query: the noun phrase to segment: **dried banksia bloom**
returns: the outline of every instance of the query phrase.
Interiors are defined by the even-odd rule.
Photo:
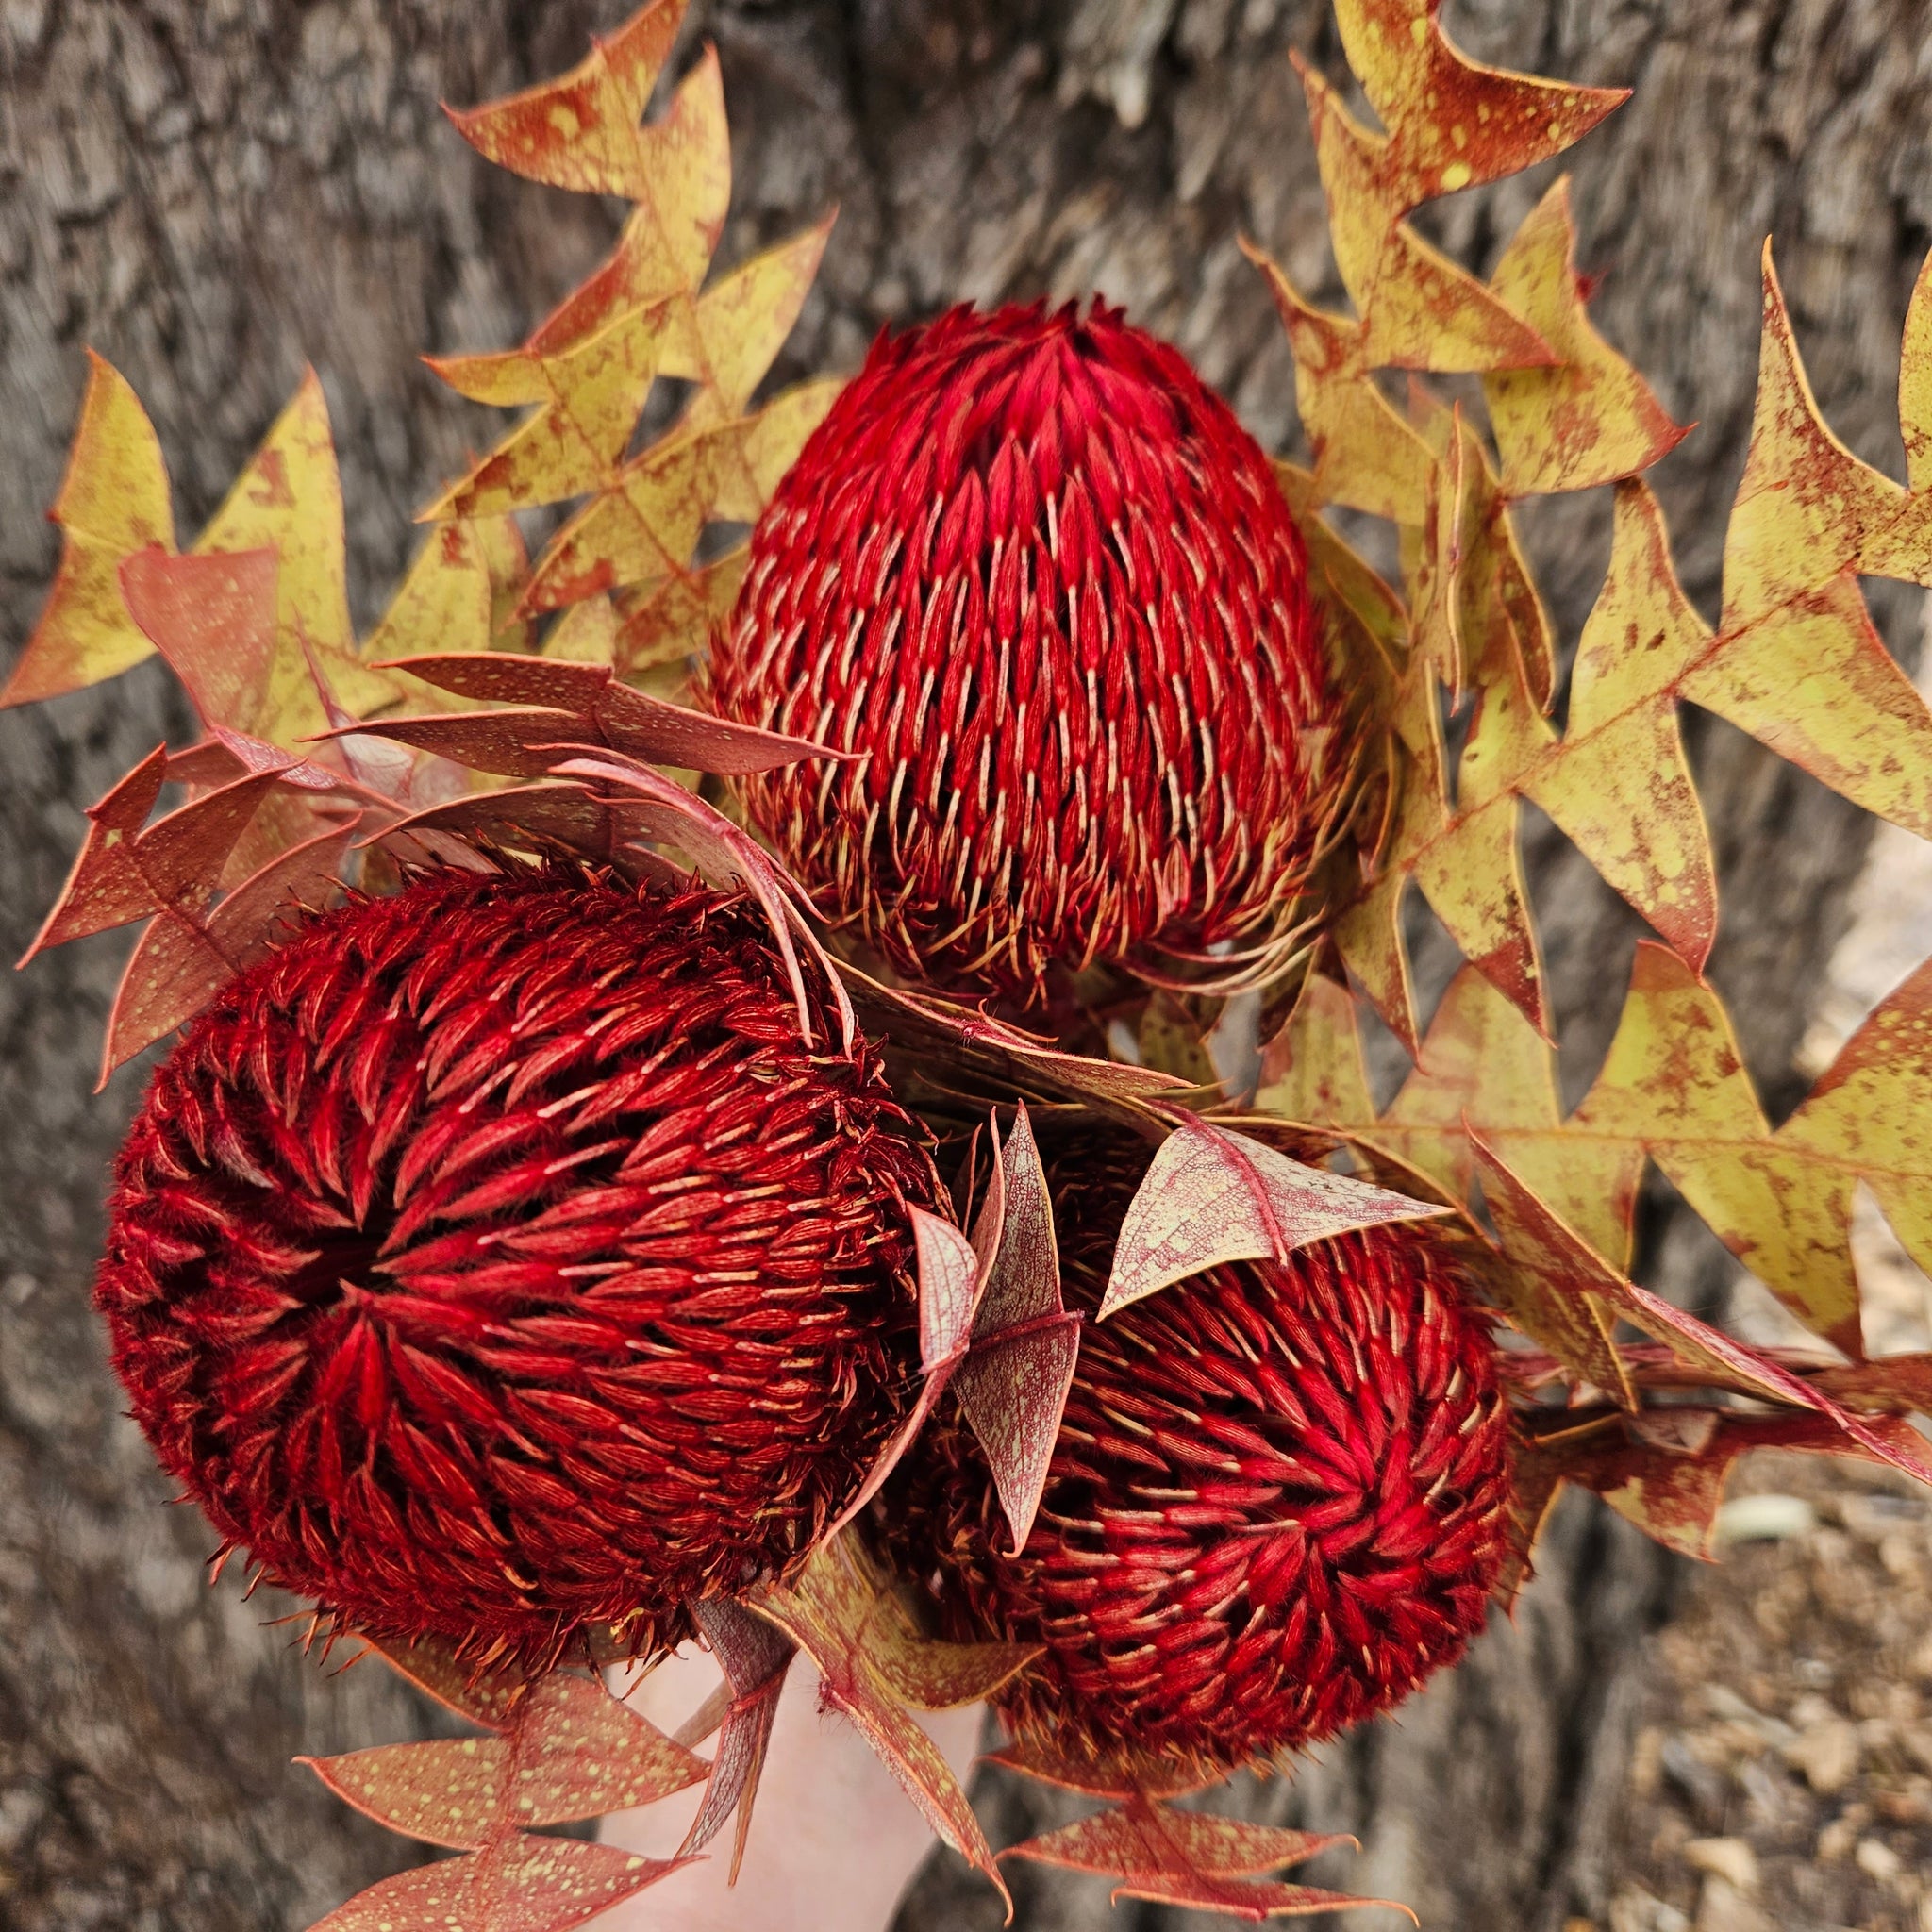
[[[808,1048],[783,965],[756,908],[696,885],[668,893],[563,869],[502,876],[446,871],[320,917],[230,983],[158,1070],[121,1156],[97,1295],[134,1412],[169,1472],[270,1577],[373,1635],[448,1637],[472,1653],[542,1660],[584,1623],[617,1623],[641,1650],[681,1634],[684,1602],[784,1569],[837,1511],[906,1405],[915,1362],[908,1206],[934,1198],[930,1165],[868,1046]]]
[[[1012,307],[986,316],[964,307],[874,345],[760,518],[732,624],[714,648],[711,701],[724,715],[864,754],[862,761],[769,771],[744,782],[748,812],[832,920],[854,926],[900,971],[919,979],[1039,1001],[1052,965],[1077,970],[1104,960],[1167,976],[1216,951],[1224,974],[1279,955],[1310,868],[1342,812],[1350,758],[1341,700],[1308,596],[1307,557],[1265,454],[1178,354],[1097,302],[1088,312]]]
[[[1145,1752],[1215,1772],[1269,1759],[1394,1706],[1434,1671],[1457,1660],[1481,1624],[1504,1556],[1509,1433],[1490,1342],[1441,1230],[1427,1223],[1383,1225],[1307,1245],[1285,1262],[1222,1266],[1088,1324],[1038,1521],[1016,1557],[974,1441],[955,1413],[940,1417],[897,1481],[901,1521],[886,1533],[896,1556],[931,1584],[951,1635],[999,1634],[1048,1646],[998,1700],[1014,1729],[1080,1750]],[[1130,1181],[1091,1173],[1106,1158],[1063,1164],[1054,1189],[1068,1303],[1097,1309]]]

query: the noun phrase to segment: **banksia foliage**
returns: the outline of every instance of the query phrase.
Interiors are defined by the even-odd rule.
[[[908,1207],[932,1198],[929,1164],[865,1046],[841,1058],[803,1046],[789,984],[755,908],[702,887],[656,893],[562,870],[506,877],[447,871],[321,917],[228,986],[158,1071],[121,1158],[97,1297],[136,1415],[169,1471],[268,1574],[359,1627],[389,1638],[440,1634],[475,1654],[553,1655],[580,1624],[615,1624],[642,1650],[685,1630],[683,1604],[782,1572],[811,1544],[906,1405],[912,1349]]]
[[[1036,1528],[1021,1554],[1011,1555],[977,1446],[954,1417],[940,1420],[901,1479],[904,1514],[891,1534],[932,1586],[953,1634],[1043,1642],[1044,1653],[1000,1693],[1014,1730],[1079,1756],[1133,1752],[1209,1770],[1269,1760],[1395,1705],[1433,1672],[1455,1661],[1482,1624],[1506,1550],[1509,1434],[1491,1343],[1445,1234],[1429,1224],[1368,1227],[1302,1248],[1281,1261],[1224,1265],[1087,1326]],[[1055,1190],[1061,1257],[1070,1302],[1097,1308],[1131,1185],[1097,1184],[1086,1163]]]
[[[860,762],[758,774],[745,783],[748,809],[829,917],[852,924],[903,974],[1038,1002],[1050,969],[1115,961],[1173,974],[1215,947],[1269,956],[1341,806],[1349,759],[1341,701],[1310,604],[1306,552],[1263,452],[1176,353],[1097,302],[1088,312],[1011,307],[987,316],[963,308],[878,343],[785,478],[754,534],[746,581],[712,664],[712,700],[724,715],[865,754]]]
[[[1467,61],[1426,0],[1335,0],[1339,38],[1377,125],[1302,68],[1344,308],[1320,308],[1251,247],[1286,327],[1309,467],[1270,462],[1180,357],[1106,308],[959,309],[876,344],[860,374],[765,390],[825,244],[826,225],[723,264],[731,150],[715,56],[670,75],[683,0],[652,0],[566,75],[454,118],[478,150],[531,178],[632,202],[608,259],[519,346],[434,361],[473,402],[530,411],[425,512],[435,527],[373,632],[355,632],[324,385],[310,373],[200,532],[176,530],[160,441],[129,384],[95,358],[60,498],[61,570],[0,705],[77,691],[158,652],[201,715],[200,742],[155,749],[107,793],[33,951],[143,921],[107,1027],[107,1072],[177,1031],[122,1155],[98,1296],[139,1422],[224,1542],[350,1627],[485,1734],[348,1754],[316,1767],[332,1790],[450,1858],[397,1874],[326,1921],[566,1932],[747,1821],[790,1661],[800,1654],[943,1838],[996,1884],[1009,1856],[1108,1875],[1123,1893],[1257,1920],[1363,1903],[1261,1875],[1336,1843],[1168,1802],[1395,1705],[1521,1588],[1554,1497],[1579,1486],[1675,1550],[1707,1555],[1731,1466],[1761,1446],[1853,1454],[1931,1479],[1932,1354],[1868,1359],[1848,1231],[1859,1185],[1932,1268],[1932,962],[1890,992],[1802,1103],[1774,1124],[1707,966],[1720,885],[1679,708],[1714,711],[1859,807],[1932,838],[1932,715],[1870,626],[1863,577],[1932,582],[1932,271],[1920,275],[1900,358],[1905,483],[1857,461],[1822,420],[1767,253],[1759,391],[1712,629],[1681,588],[1646,471],[1684,433],[1591,324],[1561,179],[1475,278],[1423,239],[1412,211],[1552,161],[1621,98]],[[1533,804],[1647,924],[1616,1034],[1582,1098],[1562,1097],[1521,819]],[[1822,1346],[1757,1351],[1632,1281],[1639,1181],[1653,1166]],[[1017,1733],[1000,1761],[1113,1806],[999,1854],[913,1712],[991,1697]],[[1524,499],[1609,489],[1609,567],[1564,677],[1515,519]],[[1206,1004],[1300,959],[1307,966],[1246,1112],[1204,1103]],[[727,1679],[675,1742],[615,1703],[587,1667],[614,1642],[642,1653],[698,1631]],[[706,1778],[677,1857],[534,1833],[665,1796]],[[1424,1023],[1405,937],[1418,892],[1464,958]],[[927,1134],[973,1141],[960,1226],[923,1151]],[[1392,1098],[1369,1079],[1371,1008],[1412,1062]],[[1332,515],[1380,520],[1387,582]],[[574,504],[532,559],[519,513]],[[736,788],[752,830],[689,786],[691,772]],[[854,960],[824,953],[805,901],[853,936]],[[685,386],[675,421],[641,435],[663,379]],[[1013,1024],[1044,1006],[1059,1047]]]

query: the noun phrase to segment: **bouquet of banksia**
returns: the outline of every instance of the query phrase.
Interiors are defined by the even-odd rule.
[[[319,384],[308,378],[206,530],[177,550],[158,442],[127,385],[96,360],[61,497],[62,568],[6,697],[23,703],[106,678],[158,650],[195,703],[203,739],[152,754],[108,794],[37,947],[145,920],[108,1025],[108,1069],[171,1035],[118,1163],[96,1297],[136,1419],[230,1553],[474,1724],[475,1738],[368,1749],[312,1768],[352,1805],[458,1856],[383,1881],[324,1923],[557,1932],[676,1872],[732,1823],[741,1851],[781,1685],[799,1652],[943,1839],[998,1885],[1008,1857],[1106,1874],[1121,1891],[1256,1920],[1362,1903],[1269,1876],[1333,1842],[1175,1804],[1396,1706],[1513,1599],[1557,1488],[1579,1484],[1674,1548],[1703,1552],[1731,1464],[1764,1444],[1863,1457],[1931,1480],[1932,1357],[1864,1357],[1847,1229],[1859,1181],[1932,1266],[1932,966],[1890,995],[1786,1123],[1769,1125],[1703,971],[1719,914],[1708,839],[1676,723],[1680,699],[1718,712],[1866,808],[1932,837],[1932,718],[1872,630],[1858,575],[1932,582],[1932,292],[1906,319],[1903,486],[1853,458],[1818,417],[1767,254],[1758,407],[1713,631],[1684,598],[1643,472],[1683,434],[1589,322],[1560,181],[1479,283],[1407,225],[1418,205],[1548,159],[1621,98],[1474,65],[1442,37],[1433,0],[1336,0],[1343,44],[1381,130],[1304,74],[1348,315],[1315,309],[1258,254],[1291,343],[1312,470],[1271,461],[1178,354],[1104,304],[954,311],[877,341],[858,375],[760,397],[827,230],[714,273],[730,175],[717,62],[707,53],[647,120],[683,6],[658,0],[561,79],[454,119],[481,152],[526,176],[633,203],[613,255],[519,349],[434,363],[462,395],[529,413],[424,513],[429,538],[370,638],[347,619],[341,491]],[[1564,1112],[1516,831],[1531,799],[1649,924],[1609,1057],[1580,1106]],[[1755,1350],[1629,1280],[1636,1192],[1652,1162],[1817,1340],[1809,1349]],[[1566,686],[1511,520],[1519,497],[1613,489],[1614,552]],[[913,1712],[991,1699],[1009,1770],[1092,1796],[1091,1816],[996,1853]],[[675,1738],[627,1709],[602,1674],[691,1641],[716,1654],[725,1685]],[[702,1785],[682,1851],[656,1860],[542,1830]],[[1423,893],[1466,960],[1423,1030],[1401,934],[1407,894]],[[1372,1008],[1415,1061],[1390,1106],[1372,1105],[1357,1027]],[[1323,515],[1333,505],[1394,525],[1402,581],[1387,583]],[[659,378],[687,385],[681,415],[639,449],[636,425]],[[1260,1082],[1216,1078],[1259,1009]],[[532,561],[515,513],[577,506]]]

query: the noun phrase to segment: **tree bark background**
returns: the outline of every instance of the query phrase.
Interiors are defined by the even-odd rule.
[[[47,525],[92,343],[128,375],[158,424],[185,530],[205,518],[309,359],[323,375],[343,462],[353,603],[366,624],[409,553],[409,512],[496,428],[419,368],[418,352],[508,346],[596,258],[614,231],[613,208],[515,181],[475,159],[437,113],[568,66],[625,0],[5,0],[0,6],[0,631],[9,654],[27,634],[58,557]],[[0,989],[0,1922],[26,1932],[298,1927],[412,1854],[325,1797],[289,1757],[422,1734],[426,1714],[375,1668],[333,1675],[290,1654],[289,1606],[203,1585],[209,1534],[167,1493],[116,1398],[86,1299],[106,1165],[142,1079],[138,1067],[88,1097],[124,935],[58,951]],[[1318,296],[1339,302],[1291,47],[1343,76],[1324,0],[695,0],[687,47],[716,38],[735,129],[736,191],[725,260],[841,203],[824,273],[779,374],[854,367],[875,328],[960,300],[1101,291],[1181,345],[1271,447],[1294,447],[1291,365],[1266,297],[1235,245],[1250,232]],[[1607,273],[1595,317],[1698,432],[1657,473],[1689,590],[1710,609],[1756,377],[1758,240],[1769,231],[1826,414],[1858,454],[1899,472],[1893,400],[1900,320],[1932,226],[1932,11],[1923,0],[1450,0],[1446,22],[1474,55],[1573,79],[1636,86],[1638,98],[1573,157],[1584,266]],[[1548,1927],[1602,1910],[1634,1657],[1671,1602],[1672,1565],[1598,1507],[1569,1505],[1514,1626],[1499,1624],[1455,1675],[1249,1807],[1361,1835],[1346,1883],[1415,1904],[1431,1928]],[[1795,771],[1709,719],[1692,721],[1726,899],[1714,969],[1775,1112],[1797,1097],[1791,1056],[1869,827]],[[186,713],[153,666],[0,724],[0,948],[23,950],[80,840],[82,808]],[[1606,1049],[1636,926],[1550,826],[1529,841],[1571,1092]],[[1608,553],[1605,503],[1537,506],[1528,533],[1561,633],[1573,642]],[[1438,237],[1480,271],[1546,182],[1549,171],[1434,209]],[[1660,1195],[1653,1204],[1648,1279],[1707,1305],[1726,1274],[1708,1239]],[[904,1932],[997,1924],[991,1895],[936,1858],[901,1913]],[[1022,1924],[1070,1928],[1107,1921],[1104,1887],[1018,1874]],[[991,1782],[981,1794],[999,1833],[1017,1837],[1053,1808]],[[1916,651],[1916,604],[1890,592],[1878,611],[1895,649]],[[1114,1925],[1178,1927],[1177,1915],[1124,1904]],[[1440,987],[1443,947],[1419,913],[1416,938]]]

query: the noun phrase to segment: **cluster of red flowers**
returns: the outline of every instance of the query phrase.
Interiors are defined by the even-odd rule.
[[[827,986],[807,974],[810,1031],[764,911],[716,891],[631,886],[592,871],[521,871],[497,856],[318,916],[232,983],[158,1071],[121,1160],[99,1294],[138,1420],[230,1545],[358,1628],[544,1660],[595,1624],[652,1650],[690,1630],[688,1604],[785,1575],[850,1500],[917,1388],[911,1209],[940,1203],[925,1131],[889,1091],[876,1048],[841,1038]],[[1347,708],[1308,597],[1307,556],[1261,451],[1174,352],[1102,308],[954,313],[878,344],[774,498],[710,680],[723,714],[858,753],[743,780],[744,807],[835,924],[850,925],[906,979],[1038,1004],[1098,964],[1124,974],[1272,959],[1307,907],[1313,871],[1348,799]],[[947,1399],[886,1497],[882,1540],[932,1587],[948,1627],[1045,1643],[1004,1702],[1020,1728],[1229,1764],[1263,1759],[1390,1705],[1468,1641],[1500,1562],[1507,1439],[1490,1348],[1446,1236],[1414,1226],[1318,1242],[1285,1262],[1219,1268],[1086,1328],[1041,1513],[1023,1551],[1005,1555],[991,1477]],[[1065,1282],[1091,1314],[1140,1168],[1095,1126],[1056,1191]]]
[[[1010,1554],[978,1443],[955,1415],[942,1415],[899,1479],[886,1532],[908,1573],[926,1578],[951,1635],[1044,1641],[1046,1655],[1004,1690],[1001,1708],[1014,1726],[1103,1757],[1124,1746],[1218,1772],[1315,1741],[1400,1701],[1430,1672],[1455,1661],[1482,1623],[1505,1549],[1507,1426],[1490,1343],[1449,1241],[1425,1224],[1381,1226],[1314,1243],[1281,1262],[1223,1266],[1087,1327],[1038,1523],[1024,1549]],[[1076,1307],[1097,1312],[1122,1220],[1146,1158],[1117,1142],[1062,1158],[1053,1188],[1063,1279]]]
[[[584,1624],[613,1624],[647,1650],[689,1633],[687,1601],[787,1567],[825,1526],[906,1406],[916,1354],[907,1208],[934,1202],[933,1170],[870,1050],[824,1058],[803,1044],[784,970],[754,908],[699,887],[671,896],[558,871],[508,878],[450,870],[322,917],[229,986],[159,1070],[121,1157],[98,1296],[137,1420],[220,1530],[277,1580],[380,1637],[444,1636],[475,1652],[550,1657]]]
[[[727,716],[866,754],[860,762],[782,768],[746,786],[749,812],[833,921],[852,924],[899,972],[917,980],[1041,1000],[1049,974],[1114,961],[1166,966],[1272,937],[1291,912],[1340,797],[1347,763],[1341,699],[1307,594],[1306,553],[1263,452],[1176,352],[1097,304],[1088,312],[1011,307],[987,317],[965,308],[877,344],[780,486],[756,534],[736,616],[712,665],[713,702]]]

